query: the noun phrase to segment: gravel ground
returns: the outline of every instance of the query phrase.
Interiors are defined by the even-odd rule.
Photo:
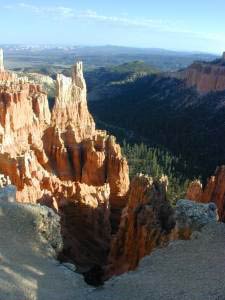
[[[86,295],[90,289],[84,282],[82,277],[63,266],[58,263],[54,257],[56,253],[55,249],[58,251],[61,245],[57,216],[49,209],[39,206],[23,205],[14,203],[0,202],[0,300],[73,300],[86,299]]]
[[[225,224],[221,224],[215,222],[204,227],[201,233],[195,234],[193,239],[189,241],[176,241],[171,243],[167,248],[155,250],[150,256],[144,258],[141,262],[139,267],[136,271],[128,273],[116,278],[113,278],[105,284],[104,288],[98,289],[92,292],[87,299],[110,300],[178,300],[225,300]]]
[[[73,272],[73,267],[60,265],[55,258],[56,252],[61,248],[61,240],[59,229],[58,217],[50,210],[41,206],[23,205],[16,203],[0,202],[0,300],[112,300],[215,300],[225,300],[225,224],[212,222],[204,227],[201,233],[194,234],[192,240],[171,242],[167,248],[155,250],[151,255],[142,260],[137,270],[112,279],[105,283],[104,287],[95,289],[85,284],[81,276]]]

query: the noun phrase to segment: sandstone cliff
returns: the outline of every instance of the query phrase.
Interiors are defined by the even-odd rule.
[[[124,274],[122,276],[114,277],[107,281],[102,289],[95,289],[87,299],[94,299],[103,300],[112,299],[135,300],[139,299],[164,300],[182,300],[191,299],[202,300],[209,299],[213,300],[220,299],[224,299],[225,290],[224,279],[224,273],[225,263],[224,256],[225,234],[225,223],[210,222],[203,227],[201,231],[190,240],[176,241],[171,242],[167,248],[157,249],[141,261],[139,266],[135,271]]]
[[[186,69],[176,73],[176,77],[183,79],[186,81],[188,87],[194,87],[201,93],[207,93],[212,92],[221,91],[225,90],[225,59],[224,54],[221,59],[211,63],[203,62],[196,62]]]
[[[88,110],[86,96],[86,85],[84,80],[82,63],[80,62],[73,66],[71,79],[59,74],[56,81],[56,96],[54,108],[50,112],[47,95],[39,85],[31,82],[25,77],[20,77],[13,73],[4,70],[2,60],[0,74],[0,173],[4,174],[17,188],[17,201],[23,202],[47,204],[62,215],[63,230],[65,241],[64,255],[74,258],[78,265],[82,267],[89,266],[90,261],[100,264],[104,263],[109,249],[110,233],[110,211],[112,211],[112,220],[118,220],[121,210],[126,204],[126,195],[129,188],[129,174],[127,162],[122,156],[120,148],[113,137],[109,136],[103,131],[96,130],[94,121]]]
[[[189,200],[178,200],[176,207],[172,207],[166,197],[166,191],[168,183],[168,179],[164,176],[160,179],[154,180],[150,177],[141,174],[137,176],[132,180],[128,196],[128,203],[122,214],[119,230],[112,240],[111,245],[111,249],[108,261],[108,265],[106,271],[106,278],[116,274],[117,275],[136,268],[143,257],[150,254],[154,249],[167,246],[169,242],[179,239],[187,240],[191,238],[195,235],[207,224],[218,220],[217,206],[213,203],[204,204],[193,202]]]
[[[24,204],[12,202],[8,194],[8,188],[0,189],[0,261],[0,299],[15,300],[23,299],[32,300],[47,300],[51,299],[58,300],[96,300],[105,299],[126,300],[147,299],[156,300],[161,299],[165,300],[172,299],[196,299],[200,300],[211,299],[223,299],[225,291],[224,282],[224,272],[225,264],[224,255],[225,233],[225,224],[216,222],[215,215],[211,215],[209,205],[196,203],[185,200],[180,200],[176,208],[179,228],[191,227],[196,230],[189,241],[179,241],[171,242],[168,247],[156,250],[141,261],[138,269],[118,277],[113,277],[102,287],[97,289],[87,285],[81,276],[75,272],[76,266],[69,263],[60,263],[55,259],[62,246],[59,217],[51,209],[37,205]],[[11,195],[15,198],[15,193]]]
[[[109,266],[108,275],[115,274],[119,274],[136,268],[139,262],[144,256],[149,254],[153,249],[160,246],[164,246],[172,239],[173,229],[175,226],[175,218],[173,210],[166,198],[167,177],[162,177],[160,180],[156,181],[147,176],[141,175],[134,178],[131,184],[129,194],[127,207],[124,209],[120,225],[119,230],[112,242],[109,260]]]
[[[0,72],[3,72],[4,70],[4,66],[3,55],[3,51],[4,50],[0,49]]]
[[[225,166],[221,166],[216,169],[215,174],[214,176],[210,177],[205,187],[203,188],[201,183],[198,181],[191,183],[189,187],[186,195],[187,199],[193,200],[199,202],[205,203],[214,202],[218,208],[218,212],[220,220],[224,222],[225,220]]]

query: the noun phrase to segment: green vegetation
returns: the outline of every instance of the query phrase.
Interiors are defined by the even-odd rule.
[[[170,153],[164,150],[157,148],[152,148],[142,143],[132,145],[125,142],[124,140],[122,149],[124,154],[128,160],[130,171],[130,178],[132,179],[136,174],[141,173],[147,174],[155,178],[160,178],[163,174],[167,176],[169,181],[168,192],[168,198],[172,204],[175,204],[177,200],[184,197],[190,180],[186,178],[183,173],[178,170],[185,168],[185,164],[182,159],[171,155]]]
[[[180,157],[188,163],[184,171],[187,178],[197,178],[201,176],[205,184],[207,178],[213,174],[217,166],[225,164],[225,153],[224,149],[225,139],[224,133],[225,123],[225,107],[224,102],[225,96],[225,92],[212,93],[205,95],[198,95],[194,89],[188,89],[183,82],[174,78],[167,78],[160,75],[152,75],[150,76],[145,76],[134,81],[118,86],[108,87],[104,94],[98,94],[98,101],[89,101],[89,107],[91,112],[98,121],[107,124],[113,134],[117,135],[125,132],[132,137],[132,142],[143,142],[151,147],[159,147],[167,150],[175,156]]]
[[[150,74],[159,72],[157,69],[148,65],[143,61],[139,60],[139,61],[128,62],[120,65],[109,67],[107,69],[108,71],[120,73],[135,73],[144,72]]]
[[[112,46],[92,47],[79,46],[71,47],[65,47],[35,48],[25,49],[23,46],[15,45],[15,47],[12,45],[8,46],[4,45],[3,46],[5,52],[6,64],[9,69],[16,68],[43,68],[51,66],[56,66],[67,67],[72,65],[76,60],[80,60],[84,61],[86,71],[87,70],[92,70],[101,67],[109,67],[124,64],[125,62],[142,61],[146,64],[162,71],[167,71],[176,70],[186,67],[196,60],[211,60],[218,57],[207,54],[202,54],[186,53],[162,50],[163,49],[144,49],[121,47]],[[46,73],[46,70],[42,70]]]
[[[133,82],[142,77],[158,73],[157,69],[147,64],[142,61],[134,61],[115,66],[113,65],[107,67],[97,68],[93,70],[85,72],[85,78],[87,83],[88,91],[88,99],[91,101],[97,101],[100,99],[104,99],[108,98],[112,96],[116,96],[120,88],[130,82]]]

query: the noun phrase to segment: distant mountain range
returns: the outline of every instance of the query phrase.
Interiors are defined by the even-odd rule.
[[[218,56],[212,54],[196,52],[180,52],[154,48],[135,48],[116,46],[78,46],[56,45],[0,45],[4,49],[6,60],[6,66],[9,68],[16,68],[20,66],[29,67],[61,65],[59,66],[71,66],[74,62],[74,60],[83,60],[87,69],[121,64],[138,60],[141,60],[150,65],[163,71],[177,70],[188,66],[196,60],[202,60],[209,61],[218,58]]]

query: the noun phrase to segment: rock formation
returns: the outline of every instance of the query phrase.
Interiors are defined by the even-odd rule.
[[[200,180],[195,180],[193,181],[189,184],[188,189],[186,193],[186,197],[187,199],[197,201],[196,199],[201,199],[202,195],[202,184]]]
[[[176,225],[174,233],[174,239],[188,239],[193,238],[196,232],[200,232],[203,227],[212,222],[218,221],[218,214],[216,205],[213,203],[205,204],[201,203],[197,203],[189,200],[184,199],[178,201],[176,205],[175,212]]]
[[[225,263],[224,256],[225,234],[225,224],[216,222],[210,222],[203,227],[201,231],[190,240],[171,241],[168,247],[157,249],[143,259],[136,270],[117,277],[113,277],[105,283],[104,288],[98,289],[94,289],[86,300],[93,299],[103,300],[112,299],[135,300],[139,299],[164,300],[180,300],[191,299],[202,300],[209,299],[213,300],[220,299],[224,299],[225,290],[224,279],[224,273]]]
[[[211,299],[223,299],[225,291],[224,280],[224,272],[225,264],[224,255],[225,233],[225,224],[216,222],[215,211],[210,208],[211,204],[201,204],[185,200],[178,201],[176,212],[179,228],[190,227],[194,231],[189,241],[171,241],[168,247],[157,249],[141,261],[137,270],[112,278],[102,287],[97,289],[89,286],[85,283],[81,275],[76,272],[76,266],[70,263],[59,263],[56,258],[62,247],[62,239],[60,229],[60,217],[50,209],[43,206],[17,203],[9,198],[8,189],[0,187],[0,299],[15,300],[23,299],[32,300],[47,300],[51,299],[58,300],[104,300],[108,299],[123,300],[149,299],[153,300],[184,299],[196,299],[200,300]],[[13,197],[15,201],[15,192]]]
[[[108,275],[119,274],[136,268],[141,258],[150,253],[154,248],[165,245],[172,239],[173,229],[175,226],[174,212],[166,198],[167,177],[163,177],[158,181],[153,181],[153,179],[147,176],[141,175],[134,178],[131,184],[129,194],[127,207],[124,209],[120,225],[119,230],[112,242],[109,260],[109,266]]]
[[[213,62],[209,63],[205,62],[198,62],[193,63],[190,67],[181,71],[177,72],[175,77],[182,79],[184,79],[189,87],[194,87],[201,93],[207,93],[212,92],[221,91],[225,90],[225,66],[224,64],[225,54],[224,52],[222,58]]]
[[[3,51],[4,50],[0,49],[0,72],[3,72],[4,70],[4,64],[3,55]]]
[[[56,97],[54,107],[50,113],[47,95],[42,90],[40,85],[30,82],[28,78],[19,76],[2,68],[0,72],[0,173],[4,174],[17,188],[17,201],[24,202],[45,204],[51,207],[62,216],[63,231],[65,240],[65,247],[63,255],[71,255],[79,266],[87,268],[90,262],[103,263],[107,256],[110,238],[110,209],[112,213],[111,220],[118,220],[121,210],[126,204],[126,195],[129,188],[129,174],[127,162],[122,156],[120,148],[113,137],[109,136],[103,131],[96,130],[94,121],[88,110],[86,96],[86,86],[83,74],[82,63],[78,62],[72,69],[72,79],[59,74],[56,81]]]
[[[73,265],[64,264],[60,264],[56,259],[62,248],[63,244],[61,233],[60,218],[50,209],[44,206],[18,203],[11,203],[10,197],[7,202],[8,192],[7,188],[2,188],[0,192],[0,208],[1,215],[0,220],[0,299],[7,299],[16,300],[23,299],[32,300],[63,299],[67,300],[78,299],[86,299],[88,288],[81,275],[73,272],[69,269]],[[7,201],[2,202],[3,198]]]
[[[2,68],[0,72],[0,175],[0,186],[11,183],[17,187],[16,200],[20,202],[37,203],[47,205],[61,216],[61,231],[63,238],[64,247],[58,258],[63,261],[75,262],[78,270],[86,274],[86,279],[90,280],[94,272],[102,273],[102,267],[106,267],[106,276],[122,273],[126,271],[135,269],[141,259],[157,247],[167,245],[169,241],[180,237],[189,238],[193,229],[188,227],[190,219],[186,224],[183,220],[176,224],[176,215],[166,198],[167,177],[163,177],[159,180],[154,180],[147,176],[142,175],[135,177],[130,186],[128,165],[126,159],[122,155],[120,147],[113,136],[109,136],[105,131],[96,130],[94,121],[88,110],[86,85],[83,75],[83,67],[81,61],[72,68],[72,77],[68,78],[61,74],[57,75],[56,84],[56,96],[54,106],[50,112],[47,95],[42,89],[41,85],[29,81],[27,77],[21,77]],[[217,179],[211,180],[207,189],[211,196],[207,198],[202,190],[199,182],[193,184],[189,191],[190,198],[200,197],[202,201],[207,202],[214,201],[218,206],[220,217],[224,203],[225,188],[223,183],[225,168],[220,172]],[[0,200],[14,199],[10,195],[16,191],[9,187],[7,197],[0,195]],[[211,215],[215,211],[215,207],[210,204],[207,209]]]
[[[210,177],[205,187],[203,189],[201,183],[198,181],[194,183],[191,183],[188,189],[187,193],[186,198],[192,200],[199,202],[205,203],[214,202],[216,205],[218,209],[219,218],[221,221],[225,221],[225,166],[221,166],[216,169],[215,174],[214,176]]]
[[[213,203],[204,204],[195,202],[188,200],[179,200],[173,209],[166,197],[166,190],[168,183],[168,179],[164,176],[159,180],[154,180],[150,177],[142,175],[138,175],[132,180],[128,196],[128,203],[123,212],[118,232],[112,240],[110,253],[106,272],[106,276],[110,277],[115,274],[117,275],[136,268],[142,258],[150,253],[157,248],[166,246],[170,242],[174,240],[181,239],[187,240],[198,235],[202,228],[211,222],[218,221],[217,206]]]

